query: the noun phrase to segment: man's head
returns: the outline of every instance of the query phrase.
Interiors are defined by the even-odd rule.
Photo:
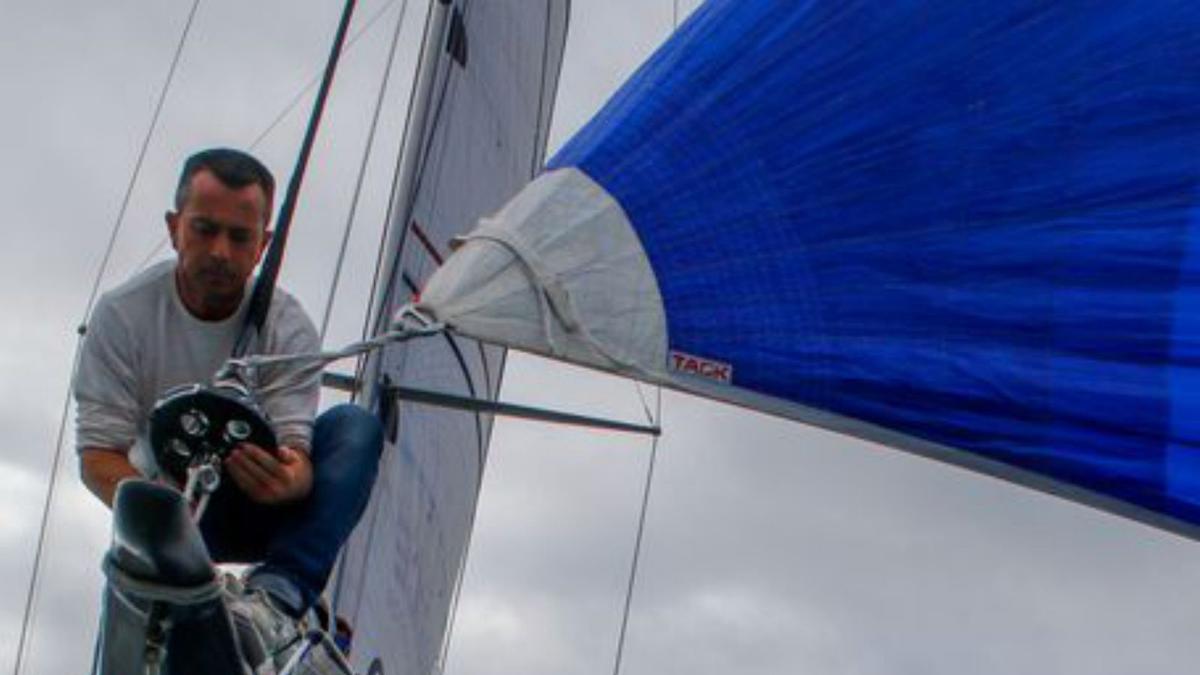
[[[270,238],[268,227],[272,207],[274,180],[268,169],[259,161],[246,153],[230,149],[212,149],[196,153],[185,162],[175,196],[175,209],[165,215],[172,243],[178,255],[176,284],[185,305],[196,317],[207,320],[221,320],[233,314],[241,303],[246,283],[260,259]]]

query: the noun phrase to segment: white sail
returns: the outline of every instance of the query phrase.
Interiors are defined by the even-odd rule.
[[[368,387],[388,426],[388,439],[372,501],[347,547],[333,590],[336,608],[354,627],[352,661],[362,672],[420,674],[434,672],[438,664],[470,534],[491,428],[491,416],[403,402],[391,405],[385,389],[390,384],[495,400],[505,351],[460,338],[440,337],[392,347],[367,368]],[[449,253],[449,239],[470,229],[480,216],[496,210],[536,174],[542,163],[566,35],[569,4],[566,0],[432,1],[425,48],[395,193],[388,256],[392,256],[377,311],[384,318],[410,299]]]

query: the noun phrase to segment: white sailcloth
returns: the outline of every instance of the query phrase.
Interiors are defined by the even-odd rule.
[[[479,218],[498,209],[541,169],[566,35],[569,2],[508,0],[434,2],[426,51],[427,97],[411,115],[406,154],[411,152],[408,186],[402,172],[392,222],[390,291],[377,308],[385,318],[410,299],[449,254],[450,239],[471,229]],[[354,625],[352,662],[360,672],[415,675],[436,672],[472,523],[491,427],[491,416],[400,402],[393,410],[378,482],[366,513],[348,544],[334,587],[335,608]],[[375,388],[387,383],[495,400],[505,351],[454,336],[395,345],[384,352],[368,373],[378,375]]]

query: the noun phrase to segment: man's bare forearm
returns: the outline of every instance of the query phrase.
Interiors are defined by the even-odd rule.
[[[107,448],[85,448],[80,454],[82,480],[88,489],[102,501],[111,508],[117,485],[124,479],[141,476],[139,472],[130,463],[125,452],[117,449]]]

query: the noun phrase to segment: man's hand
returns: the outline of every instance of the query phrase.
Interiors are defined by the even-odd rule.
[[[264,504],[285,504],[305,498],[312,489],[312,468],[308,456],[303,452],[283,446],[273,453],[251,443],[242,443],[236,447],[225,460],[225,468],[234,481],[253,501]]]

